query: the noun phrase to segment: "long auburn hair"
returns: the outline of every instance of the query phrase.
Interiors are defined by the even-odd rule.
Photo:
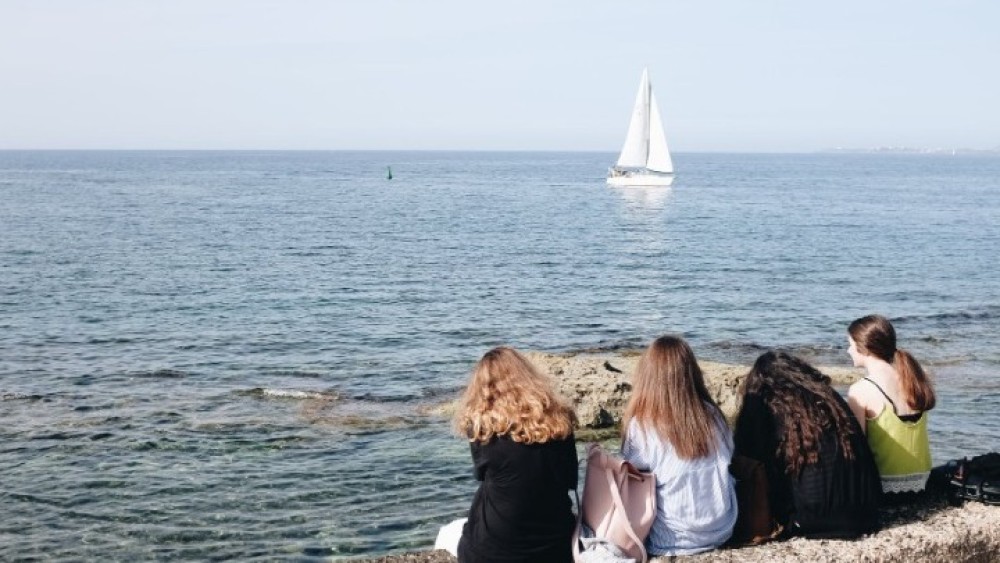
[[[454,419],[455,430],[473,442],[487,443],[495,436],[507,435],[515,442],[530,444],[565,438],[572,434],[576,420],[574,412],[556,393],[552,384],[528,359],[512,348],[503,346],[488,351],[478,362],[474,368]]]
[[[838,400],[839,395],[830,385],[831,379],[800,358],[783,352],[769,351],[757,358],[742,385],[742,395],[755,394],[760,396],[767,407],[772,412],[777,423],[778,441],[777,454],[785,460],[787,474],[797,475],[804,466],[818,462],[821,437],[824,432],[832,430],[836,435],[840,451],[844,458],[853,460],[854,454],[850,439],[853,430],[852,415]]]
[[[879,315],[869,315],[855,320],[849,325],[848,332],[861,353],[879,358],[891,365],[899,376],[900,387],[909,408],[921,412],[933,409],[936,404],[936,395],[929,377],[915,358],[903,349],[897,348],[895,330],[888,319]]]
[[[632,378],[633,389],[623,416],[622,425],[622,438],[626,437],[631,420],[635,419],[643,428],[654,429],[660,437],[670,443],[681,459],[693,459],[704,457],[714,452],[717,445],[717,433],[720,429],[721,412],[705,386],[702,372],[693,351],[683,339],[673,336],[661,336],[651,343],[640,359]]]

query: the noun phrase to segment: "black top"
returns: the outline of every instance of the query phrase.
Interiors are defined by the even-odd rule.
[[[471,449],[476,479],[482,481],[474,497],[458,548],[458,558],[461,563],[537,562],[568,563],[572,562],[571,537],[575,523],[568,491],[576,488],[578,476],[577,458],[574,436],[539,444],[524,444],[515,442],[506,436],[494,437],[488,444],[472,443]]]
[[[825,431],[820,438],[818,462],[802,467],[798,476],[787,475],[783,454],[778,451],[778,437],[789,421],[777,420],[759,394],[748,394],[744,398],[734,433],[734,455],[743,455],[760,461],[766,470],[770,487],[769,496],[773,514],[789,534],[813,537],[847,538],[873,532],[879,528],[878,507],[881,494],[880,477],[865,436],[845,401],[837,395],[838,406],[843,409],[851,426],[850,444],[854,454],[853,459],[846,459],[842,454],[836,434],[832,428]]]

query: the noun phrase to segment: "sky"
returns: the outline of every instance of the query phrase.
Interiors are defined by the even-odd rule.
[[[1000,148],[1000,1],[840,0],[835,2],[719,0],[506,0],[498,3],[463,0],[0,0],[0,149],[566,150],[615,152],[621,148],[642,70],[648,67],[672,151],[800,152],[842,147]]]

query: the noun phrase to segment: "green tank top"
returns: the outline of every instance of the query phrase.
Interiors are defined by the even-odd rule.
[[[864,378],[879,389],[885,397],[888,404],[877,417],[867,419],[867,439],[875,459],[881,478],[884,492],[920,491],[924,489],[932,466],[927,429],[928,412],[922,412],[916,421],[904,421],[897,415],[894,403],[874,381]]]

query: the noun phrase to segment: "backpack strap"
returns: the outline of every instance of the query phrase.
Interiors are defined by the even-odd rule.
[[[576,524],[572,536],[572,547],[573,561],[579,563],[581,560],[581,549],[580,551],[583,515],[583,508],[577,487],[573,489],[576,502],[577,512]],[[588,445],[587,452],[587,457],[577,463],[584,463],[587,471],[589,471],[589,457],[594,448],[599,447],[599,443],[593,442]]]
[[[638,547],[641,553],[641,558],[638,563],[648,563],[648,556],[644,540],[639,538],[627,517],[627,512],[624,505],[619,488],[619,484],[615,479],[615,469],[602,464],[611,498],[616,510],[621,514],[626,525],[626,534]],[[584,510],[577,489],[573,489],[576,498],[578,511],[575,528],[572,537],[572,551],[574,561],[578,563],[582,562],[580,549],[583,517]],[[590,443],[587,449],[587,474],[592,468],[596,468],[596,464],[590,464],[590,458],[595,452],[600,450],[600,445],[596,443]],[[622,479],[630,479],[630,473],[626,467],[621,467]],[[655,513],[654,499],[649,499],[646,505]],[[630,463],[623,460],[617,460],[619,466],[625,466],[632,467]]]
[[[581,553],[580,548],[580,540],[583,512],[578,491],[575,487],[573,491],[576,500],[577,512],[576,524],[572,536],[572,552],[574,562],[580,562]]]
[[[611,492],[612,498],[617,510],[623,515],[628,514],[625,508],[624,503],[620,495],[619,486],[614,477],[614,471],[610,468],[606,468],[605,473],[609,488]],[[627,518],[625,518],[626,526],[626,532],[630,539],[638,546],[641,551],[641,563],[646,563],[648,559],[648,555],[645,548],[644,541],[638,537]],[[624,479],[629,479],[628,472],[624,471],[622,477]]]

